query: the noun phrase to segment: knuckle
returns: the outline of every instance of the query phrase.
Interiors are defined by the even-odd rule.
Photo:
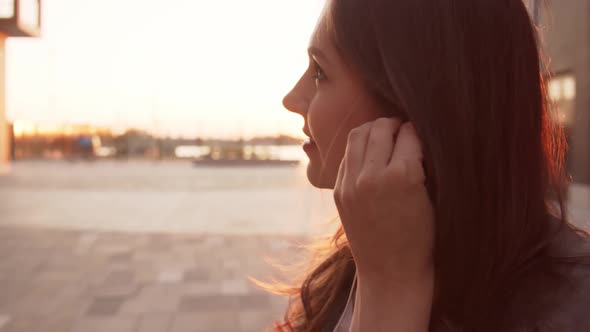
[[[340,192],[340,191],[335,189],[333,193],[333,198],[335,203],[337,207],[340,207],[342,202],[342,196]]]
[[[338,185],[334,188],[333,192],[333,196],[334,200],[338,201],[340,198],[340,187]]]
[[[379,118],[375,120],[374,124],[371,129],[371,136],[376,135],[374,136],[384,137],[392,134],[398,130],[401,125],[401,121],[396,118],[388,118],[382,117],[384,118]]]
[[[401,119],[396,117],[391,117],[393,118],[390,118],[392,123],[395,128],[397,128],[401,127],[402,123],[402,120]]]
[[[367,143],[368,143],[368,146],[374,146],[379,145],[382,141],[381,137],[374,134],[372,135],[370,135],[370,136]]]
[[[389,128],[396,128],[400,126],[401,126],[401,121],[399,118],[393,117],[383,117],[378,119],[374,122],[380,126],[386,127]]]
[[[378,183],[378,182],[377,178],[369,174],[365,173],[361,173],[357,179],[356,182],[356,187],[359,192],[365,194],[373,191],[377,189]]]
[[[372,126],[372,122],[368,122],[361,125],[350,130],[349,135],[348,134],[349,139],[356,139],[362,137],[365,133],[370,132]]]
[[[407,189],[419,186],[423,186],[425,181],[425,175],[423,167],[419,160],[401,160],[392,164],[389,174],[390,181],[394,182],[399,186]]]
[[[345,189],[345,187],[341,185],[337,188],[334,189],[333,196],[335,202],[337,206],[337,207],[341,207],[345,206],[354,200],[353,195],[354,193],[349,190]]]
[[[413,160],[408,162],[408,166],[407,172],[410,185],[419,186],[423,186],[426,181],[426,177],[425,173],[424,168],[420,160]]]
[[[339,197],[340,198],[335,201],[336,202],[336,206],[340,208],[341,209],[346,209],[346,207],[354,206],[353,205],[355,200],[354,197],[351,192],[342,192]]]
[[[375,121],[374,119],[373,128],[379,128],[384,127],[389,125],[389,122],[387,118],[382,117],[381,118],[377,118]]]
[[[406,176],[407,172],[407,167],[406,162],[402,160],[398,160],[397,162],[392,163],[391,168],[390,166],[389,178],[395,182],[399,182],[404,180]]]
[[[382,117],[375,120],[375,127],[380,128],[389,128],[392,126],[393,120],[392,118]]]
[[[369,135],[368,142],[370,145],[379,144],[383,140],[390,135],[393,130],[391,123],[385,118],[381,118],[376,120],[374,124],[371,128]]]
[[[362,129],[357,127],[351,130],[348,135],[348,141],[352,141],[358,139],[361,135],[362,134],[361,130]]]
[[[333,195],[335,199],[336,199],[340,198],[342,191],[342,185],[340,182],[336,184],[333,191]]]
[[[374,123],[374,121],[369,121],[367,122],[366,122],[359,126],[359,128],[363,129],[364,130],[370,130]]]

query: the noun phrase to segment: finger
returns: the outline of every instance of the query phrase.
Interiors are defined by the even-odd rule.
[[[400,172],[404,175],[409,176],[423,176],[423,170],[421,165],[422,157],[422,148],[421,143],[414,127],[410,122],[405,122],[400,128],[394,148],[392,158],[388,166],[389,169],[395,172]]]
[[[344,159],[343,159],[340,164],[335,186],[334,185],[333,196],[334,202],[339,212],[343,207],[343,203],[342,203],[344,199],[343,196],[344,189],[343,187],[344,183],[344,179],[346,171],[346,164]]]
[[[336,180],[334,188],[335,193],[339,192],[342,188],[342,185],[343,179],[345,175],[345,159],[343,158],[340,164]]]
[[[346,151],[344,156],[346,172],[346,178],[356,178],[360,172],[364,161],[366,147],[372,124],[372,122],[368,122],[354,129],[349,133]]]
[[[378,118],[373,124],[369,136],[364,159],[363,171],[366,171],[372,174],[386,168],[392,156],[394,145],[395,137],[398,130],[401,125],[401,120],[394,118]]]

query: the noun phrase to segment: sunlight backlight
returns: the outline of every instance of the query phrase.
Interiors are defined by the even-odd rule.
[[[14,9],[14,0],[0,0],[0,19],[4,19],[11,18],[13,17],[15,12]]]
[[[158,1],[122,0],[54,0],[44,3],[42,39],[13,38],[7,41],[7,111],[9,119],[57,123],[84,123],[95,126],[108,127],[115,131],[131,127],[149,130],[160,135],[195,137],[248,137],[283,133],[301,137],[302,120],[300,116],[285,111],[281,103],[282,98],[297,80],[307,65],[307,43],[323,4],[320,0],[185,1],[181,0]]]

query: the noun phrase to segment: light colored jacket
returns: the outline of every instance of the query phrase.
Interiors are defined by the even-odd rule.
[[[355,273],[351,288],[345,308],[340,318],[333,331],[334,332],[348,332],[350,328],[354,306],[356,287],[356,283],[357,277],[356,273]]]

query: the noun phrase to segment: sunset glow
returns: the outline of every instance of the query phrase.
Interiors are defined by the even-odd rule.
[[[303,120],[298,116],[285,111],[280,102],[307,65],[306,51],[308,39],[323,4],[320,0],[189,1],[185,0],[46,0],[43,4],[43,34],[41,39],[10,38],[7,42],[7,114],[9,119],[56,125],[72,123],[111,128],[115,131],[131,127],[145,129],[161,135],[216,137],[246,137],[284,133],[302,137]]]

